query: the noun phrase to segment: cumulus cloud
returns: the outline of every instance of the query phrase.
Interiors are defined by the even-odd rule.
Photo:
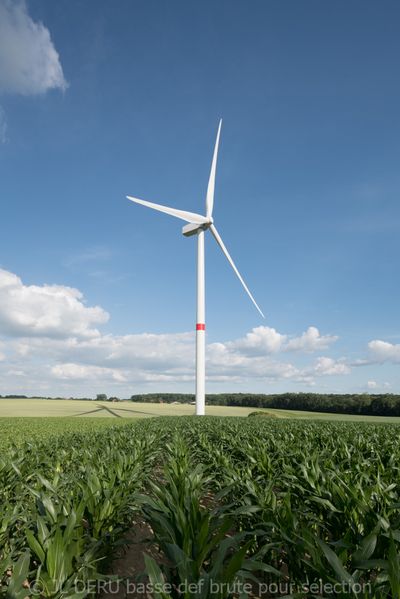
[[[283,351],[288,352],[292,351],[309,353],[321,350],[326,349],[339,338],[337,336],[325,335],[321,335],[317,327],[311,326],[298,337],[279,333],[273,328],[266,326],[260,326],[253,329],[243,337],[225,344],[228,349],[233,352],[240,352],[244,354],[253,356],[278,353]]]
[[[400,363],[400,344],[394,344],[380,340],[374,340],[368,343],[368,347],[372,360],[372,361],[380,363],[388,362],[395,363],[395,364]]]
[[[334,360],[333,358],[325,357],[319,357],[316,361],[313,369],[313,373],[317,376],[332,375],[343,375],[350,374],[351,370],[344,360]]]
[[[151,369],[172,369],[179,370],[194,363],[194,333],[164,334],[152,334],[144,333],[133,335],[99,335],[86,338],[71,337],[63,339],[57,338],[24,338],[13,344],[15,353],[25,359],[29,359],[39,354],[48,358],[52,357],[60,361],[65,361],[68,356],[74,357],[79,363],[92,364],[102,364],[108,367],[117,368],[134,368],[145,367]]]
[[[42,94],[51,89],[57,88],[62,90],[66,89],[67,85],[60,62],[59,56],[51,39],[49,30],[40,22],[34,22],[28,13],[26,2],[22,0],[0,0],[0,92],[25,95],[33,95]]]
[[[254,328],[243,338],[238,339],[238,340],[226,343],[226,347],[231,351],[243,352],[245,354],[254,355],[274,353],[279,352],[282,348],[287,336],[279,333],[273,328],[266,326],[261,326]]]
[[[268,380],[290,380],[312,384],[314,376],[321,376],[339,374],[348,374],[351,368],[341,360],[337,361],[326,357],[320,357],[312,367],[299,368],[289,362],[276,360],[273,356],[279,353],[296,352],[308,353],[322,349],[326,349],[329,345],[337,340],[337,336],[321,336],[317,327],[310,327],[299,337],[281,334],[274,329],[266,326],[261,326],[253,329],[242,338],[224,343],[213,343],[208,346],[208,372],[212,373],[218,371],[238,375],[256,377]]]
[[[312,352],[326,349],[333,343],[337,341],[338,337],[330,335],[321,336],[318,328],[311,326],[300,336],[290,339],[286,345],[286,351],[297,351]]]
[[[83,302],[82,292],[74,288],[57,285],[24,285],[20,278],[8,271],[0,269],[0,334],[11,336],[28,337],[34,336],[66,338],[76,336],[82,338],[87,338],[99,336],[99,331],[93,325],[107,322],[109,315],[101,307],[86,307]]]
[[[391,384],[389,382],[385,382],[381,383],[374,380],[368,380],[366,386],[368,390],[374,390],[378,392],[382,390],[385,390],[386,392],[391,388]]]
[[[171,371],[160,372],[145,368],[138,368],[134,366],[130,369],[110,368],[102,366],[85,365],[74,363],[63,363],[55,365],[51,369],[51,374],[57,379],[72,381],[86,381],[90,380],[98,382],[100,381],[116,383],[128,383],[132,384],[136,383],[169,382],[181,382],[192,381],[194,377],[193,373],[184,374]]]
[[[12,345],[13,354],[18,364],[22,359],[26,367],[34,363],[40,356],[44,363],[56,362],[50,368],[52,377],[64,380],[82,380],[87,379],[109,380],[134,383],[143,382],[178,382],[194,381],[194,362],[195,354],[193,333],[165,334],[144,334],[133,335],[102,335],[87,339],[74,337],[67,339],[36,337],[15,340]],[[310,382],[310,374],[290,363],[278,360],[267,355],[259,356],[251,356],[231,351],[222,343],[212,343],[206,347],[207,377],[209,381],[220,382],[228,381],[235,382],[249,381],[254,379],[270,381],[289,380]],[[116,377],[117,371],[122,376]]]
[[[143,333],[119,335],[103,333],[96,327],[108,321],[109,315],[99,306],[87,306],[81,292],[75,288],[59,285],[27,285],[14,273],[0,269],[0,361],[0,377],[14,385],[18,377],[18,392],[26,393],[40,392],[50,394],[50,389],[65,389],[66,394],[90,393],[87,389],[97,389],[99,384],[108,389],[129,389],[133,393],[137,384],[162,384],[164,389],[176,389],[174,385],[193,381],[195,352],[194,332],[166,334]],[[283,381],[312,385],[318,377],[349,374],[350,369],[343,359],[337,360],[327,357],[319,357],[314,364],[301,366],[286,359],[290,355],[297,360],[300,352],[307,353],[327,347],[337,337],[321,335],[316,327],[310,327],[299,336],[283,334],[271,327],[261,326],[253,329],[239,339],[207,344],[206,348],[207,376],[209,382],[222,383],[272,383]],[[17,391],[12,386],[8,392]]]
[[[207,350],[207,371],[210,378],[219,374],[229,375],[238,377],[239,375],[242,379],[259,378],[271,380],[286,379],[293,379],[300,380],[303,376],[302,371],[291,364],[286,362],[282,362],[272,358],[265,353],[262,355],[252,355],[247,352],[247,347],[243,352],[235,345],[235,341],[224,343],[213,343],[208,345]]]
[[[119,371],[114,369],[70,363],[56,365],[51,368],[51,373],[57,378],[71,380],[85,380],[90,379],[94,380],[99,379],[108,379],[119,382],[126,382],[125,376]]]

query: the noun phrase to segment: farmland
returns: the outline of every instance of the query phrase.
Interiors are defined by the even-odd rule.
[[[8,435],[0,456],[0,555],[1,597],[84,597],[95,593],[96,585],[110,570],[117,546],[138,527],[148,526],[150,545],[144,545],[147,580],[156,599],[204,597],[223,599],[237,589],[245,596],[251,592],[264,596],[331,597],[380,598],[400,596],[400,488],[397,481],[400,466],[399,425],[295,420],[280,418],[211,418],[172,417],[137,420],[76,418],[74,427],[34,438],[26,432],[26,442]],[[125,585],[133,584],[135,578],[125,579]]]
[[[72,419],[80,418],[91,420],[113,419],[146,418],[157,416],[188,416],[194,414],[194,406],[187,404],[136,403],[127,401],[116,403],[101,401],[68,400],[42,399],[0,398],[0,431],[5,418],[29,418],[36,417],[57,418],[62,417],[68,428],[74,427]],[[357,422],[400,423],[400,417],[392,416],[380,416],[356,415],[322,412],[311,412],[300,410],[291,410],[268,408],[260,411],[278,418],[303,419]],[[209,416],[230,416],[241,417],[246,416],[259,409],[252,407],[232,407],[212,405],[206,407]],[[62,424],[54,424],[61,433],[62,431]],[[29,428],[30,424],[26,423],[25,426]]]
[[[66,417],[103,418],[145,418],[153,416],[162,416],[171,415],[175,416],[190,415],[194,414],[194,406],[186,404],[177,405],[165,404],[123,402],[114,403],[105,401],[99,401],[40,399],[23,399],[14,398],[10,399],[0,399],[0,416],[8,417],[61,416]],[[229,408],[221,406],[211,406],[207,408],[210,415],[221,416],[225,415],[232,416],[247,416],[255,408]]]

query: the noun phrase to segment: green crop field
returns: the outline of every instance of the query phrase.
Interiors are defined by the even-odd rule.
[[[11,443],[18,445],[37,440],[42,440],[52,437],[74,432],[85,433],[91,433],[112,426],[119,426],[132,423],[132,419],[87,418],[55,417],[4,417],[0,419],[0,452],[3,447],[8,447]]]
[[[128,401],[115,403],[109,402],[74,400],[64,400],[28,399],[12,398],[8,399],[0,398],[0,417],[63,417],[106,418],[110,419],[143,418],[155,416],[181,416],[194,414],[194,406],[187,404],[136,403]],[[261,411],[267,414],[271,414],[278,418],[303,419],[341,421],[377,422],[385,423],[400,423],[400,417],[362,416],[288,410],[270,409],[260,410],[256,408],[213,406],[206,406],[207,414],[213,416],[246,416],[255,411]]]
[[[4,419],[4,431],[9,430],[0,453],[0,597],[23,599],[95,597],[100,583],[125,585],[125,594],[141,583],[155,599],[224,599],[235,596],[379,599],[400,597],[400,453],[398,425],[351,422],[310,421],[280,418],[215,418],[171,417],[136,420],[78,418]],[[109,580],[114,555],[127,537],[132,541],[126,548],[125,571]],[[41,429],[42,435],[32,435],[26,427],[21,441],[19,427],[33,422],[32,433]],[[138,553],[145,555],[139,568]]]

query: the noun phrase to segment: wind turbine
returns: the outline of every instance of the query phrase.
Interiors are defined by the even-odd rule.
[[[240,281],[254,305],[263,318],[265,317],[236,267],[215,226],[212,215],[213,211],[215,182],[217,159],[222,120],[221,118],[219,124],[213,156],[205,203],[206,216],[165,206],[129,196],[126,197],[134,202],[183,220],[188,223],[182,229],[183,235],[189,237],[197,234],[197,308],[196,331],[196,415],[204,415],[205,411],[205,272],[204,249],[204,233],[209,229]]]

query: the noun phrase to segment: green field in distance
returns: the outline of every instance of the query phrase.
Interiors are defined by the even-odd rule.
[[[131,418],[145,418],[157,416],[181,416],[194,414],[195,406],[187,404],[166,404],[123,402],[107,402],[75,400],[58,400],[9,398],[5,399],[0,398],[0,417],[65,417],[104,418],[116,420]],[[279,418],[343,421],[377,422],[388,423],[400,423],[400,417],[364,416],[335,414],[289,410],[269,409],[260,410],[256,408],[213,406],[206,406],[206,414],[212,416],[237,416],[246,417],[250,412],[261,411]]]

